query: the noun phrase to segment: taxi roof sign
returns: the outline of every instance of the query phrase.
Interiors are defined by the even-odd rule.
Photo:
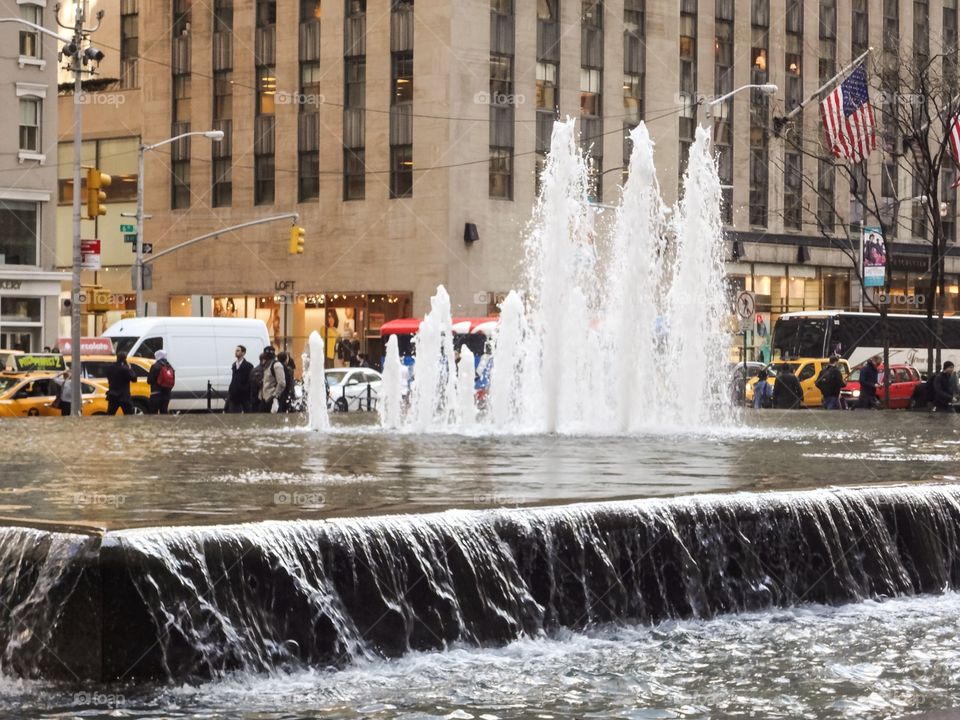
[[[26,353],[12,356],[15,371],[20,372],[45,371],[62,371],[66,369],[64,359],[62,355],[55,353]]]

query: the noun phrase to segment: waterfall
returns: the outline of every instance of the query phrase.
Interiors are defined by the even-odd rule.
[[[0,527],[0,563],[5,601],[0,611],[1,669],[7,674],[110,680],[206,678],[237,670],[258,672],[277,668],[340,665],[365,656],[394,657],[413,650],[444,649],[455,643],[486,644],[610,622],[654,623],[673,618],[700,618],[809,603],[834,604],[960,588],[960,487],[931,485],[755,494],[711,495],[514,510],[450,511],[435,514],[302,522],[267,522],[228,526],[131,529],[107,533],[103,539]]]

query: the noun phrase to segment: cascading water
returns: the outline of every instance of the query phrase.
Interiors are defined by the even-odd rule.
[[[309,429],[315,431],[325,431],[329,429],[329,419],[326,400],[326,388],[324,367],[325,349],[324,341],[317,331],[312,331],[308,340],[308,348],[302,357],[304,370],[305,388],[308,404]]]
[[[397,656],[410,651],[449,648],[453,643],[496,644],[566,628],[576,629],[621,621],[649,623],[811,603],[833,604],[941,591],[960,586],[960,490],[950,485],[752,494],[734,494],[496,511],[452,511],[426,515],[123,530],[97,538],[0,527],[0,575],[5,590],[0,608],[0,672],[17,675],[112,680],[205,678],[236,670],[261,671],[302,666],[334,667],[365,656]]]
[[[733,410],[721,376],[729,348],[727,293],[723,262],[720,185],[707,131],[699,128],[689,154],[680,203],[667,208],[657,182],[652,141],[643,122],[633,131],[629,178],[609,238],[599,232],[589,194],[589,166],[578,146],[573,120],[555,123],[541,191],[524,245],[523,292],[509,294],[501,307],[501,321],[492,351],[488,404],[476,424],[491,430],[604,434],[714,426],[730,421]],[[466,393],[456,393],[457,374],[451,371],[450,298],[441,286],[422,325],[417,343],[416,382],[407,424],[416,430],[462,428],[464,417],[474,424]]]

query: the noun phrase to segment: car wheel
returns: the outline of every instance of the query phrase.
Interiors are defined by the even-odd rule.
[[[40,415],[38,409],[34,408],[30,408],[28,411],[27,415],[33,417]]]
[[[339,412],[348,412],[348,405],[347,400],[341,397],[336,400],[334,404],[334,409]]]
[[[148,410],[148,405],[146,401],[140,400],[132,400],[133,411],[133,415],[142,415],[147,414]]]

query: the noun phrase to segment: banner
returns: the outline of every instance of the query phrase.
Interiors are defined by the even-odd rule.
[[[863,280],[864,287],[883,287],[885,283],[886,259],[886,250],[881,228],[865,226],[863,230],[862,252]]]

